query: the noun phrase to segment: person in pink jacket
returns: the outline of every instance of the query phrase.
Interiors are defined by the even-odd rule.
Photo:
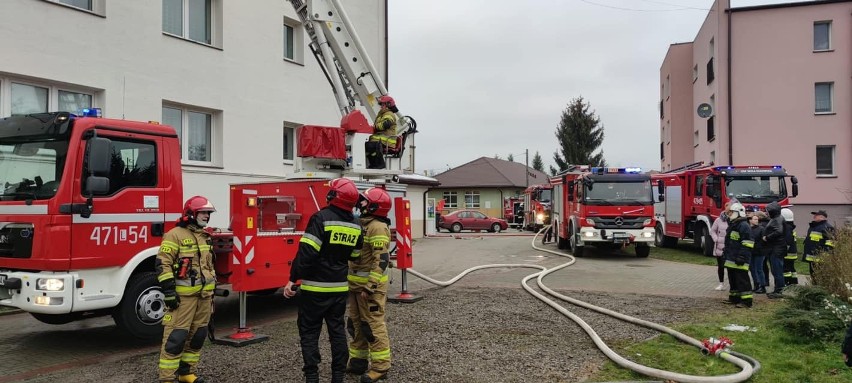
[[[722,213],[713,223],[710,230],[710,233],[715,245],[714,247],[713,254],[717,262],[717,272],[719,283],[715,290],[720,291],[724,289],[724,275],[725,273],[723,252],[725,241],[726,231],[728,227],[728,212],[731,202],[725,204],[725,209]]]

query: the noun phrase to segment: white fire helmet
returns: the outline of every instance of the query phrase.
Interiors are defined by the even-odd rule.
[[[793,222],[794,220],[794,214],[792,210],[788,208],[782,208],[781,211],[781,215],[784,219],[785,221],[789,222]]]
[[[731,204],[730,208],[729,209],[731,213],[731,217],[730,215],[731,220],[733,220],[739,218],[746,217],[746,211],[744,205],[738,202]]]

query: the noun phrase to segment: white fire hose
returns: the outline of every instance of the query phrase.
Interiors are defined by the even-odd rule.
[[[699,376],[685,374],[653,368],[631,361],[621,356],[611,349],[586,322],[579,317],[546,296],[535,290],[526,283],[535,277],[540,289],[554,297],[572,304],[591,310],[634,324],[659,331],[673,336],[682,342],[695,346],[704,354],[709,354],[707,348],[698,340],[662,325],[623,314],[560,294],[547,287],[543,282],[543,278],[551,273],[572,265],[577,261],[574,257],[552,250],[537,247],[535,241],[548,226],[537,233],[532,240],[532,247],[537,250],[571,259],[567,262],[549,269],[543,266],[526,264],[492,264],[476,266],[463,271],[455,277],[447,281],[439,281],[424,275],[412,269],[406,270],[415,276],[436,285],[446,287],[456,282],[471,272],[488,268],[534,268],[542,270],[524,278],[521,282],[523,288],[538,299],[552,307],[578,324],[587,333],[598,348],[613,362],[623,367],[647,376],[687,383],[693,382],[700,383],[728,383],[741,382],[749,379],[761,366],[757,360],[749,356],[729,350],[722,350],[714,354],[720,358],[736,365],[742,370],[738,373],[718,376]]]

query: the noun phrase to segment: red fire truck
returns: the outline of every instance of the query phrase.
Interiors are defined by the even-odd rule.
[[[790,205],[789,198],[798,195],[798,182],[795,176],[788,175],[783,166],[704,166],[702,161],[664,173],[655,174],[651,177],[658,182],[659,191],[665,196],[664,201],[655,205],[655,212],[658,221],[655,228],[655,245],[662,247],[674,247],[679,239],[692,239],[696,247],[702,251],[704,255],[711,256],[714,246],[709,232],[713,222],[724,209],[725,204],[732,200],[742,203],[748,211],[763,210],[768,203],[776,201],[785,206]],[[792,191],[788,193],[786,177],[791,179]]]
[[[557,246],[561,249],[569,248],[574,256],[583,257],[585,246],[590,245],[602,248],[620,248],[634,244],[637,257],[647,257],[650,253],[650,245],[653,241],[654,229],[654,198],[650,176],[637,168],[609,168],[581,166],[575,166],[565,172],[550,179],[554,190],[553,218],[553,229],[557,237]]]
[[[100,118],[100,109],[85,110],[79,116],[63,112],[0,118],[0,168],[7,177],[0,202],[0,305],[20,308],[44,323],[61,324],[95,315],[111,314],[119,326],[136,337],[149,338],[161,335],[164,307],[153,264],[163,235],[182,214],[184,191],[180,144],[174,128],[159,124]],[[392,195],[404,193],[404,187],[387,184],[393,179],[406,176],[404,169],[413,169],[413,156],[403,156],[406,136],[416,131],[412,119],[399,115],[400,135],[397,148],[387,148],[388,169],[364,169],[364,143],[372,130],[362,112],[353,108],[357,101],[373,119],[379,108],[375,99],[388,93],[378,76],[351,77],[366,73],[376,73],[336,1],[316,0],[306,6],[301,0],[292,0],[314,45],[323,40],[322,49],[313,50],[329,75],[336,94],[352,98],[337,100],[344,116],[340,127],[304,126],[297,129],[298,155],[291,181],[230,185],[230,212],[219,205],[219,214],[229,217],[231,232],[215,233],[217,281],[241,295],[241,323],[244,316],[244,293],[274,290],[284,285],[302,233],[310,216],[325,205],[328,179],[343,176],[358,180],[361,188],[384,183]],[[404,234],[410,218],[397,215],[411,208],[407,202],[393,206]],[[397,235],[397,246],[410,246],[410,239]]]
[[[552,188],[551,184],[541,184],[539,185],[531,185],[525,189],[523,197],[523,204],[524,214],[522,223],[525,230],[532,231],[537,231],[550,223]]]
[[[523,201],[521,197],[505,197],[503,205],[503,217],[508,223],[509,227],[518,228],[522,227],[523,223]]]

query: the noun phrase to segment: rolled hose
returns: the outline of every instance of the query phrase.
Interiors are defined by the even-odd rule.
[[[677,381],[686,383],[695,382],[701,383],[705,382],[726,383],[741,382],[749,379],[761,366],[757,360],[749,356],[736,352],[727,350],[719,352],[717,356],[726,361],[736,365],[742,370],[738,373],[718,376],[699,376],[685,374],[653,368],[629,360],[619,355],[608,346],[587,323],[579,317],[549,298],[530,287],[527,282],[535,277],[540,289],[554,297],[572,304],[610,316],[621,320],[665,333],[671,335],[682,342],[695,346],[704,354],[710,353],[700,341],[663,325],[626,315],[560,294],[547,287],[543,281],[544,277],[563,268],[573,265],[577,260],[573,257],[556,251],[536,247],[535,240],[550,226],[546,226],[535,235],[532,240],[532,247],[537,250],[569,258],[568,262],[549,269],[541,265],[519,264],[492,264],[476,266],[463,271],[455,277],[447,281],[439,281],[409,268],[408,272],[426,281],[439,286],[450,286],[471,272],[488,268],[533,268],[542,270],[522,278],[521,285],[526,291],[546,304],[552,307],[575,322],[587,333],[598,348],[611,360],[618,365],[647,376]]]

